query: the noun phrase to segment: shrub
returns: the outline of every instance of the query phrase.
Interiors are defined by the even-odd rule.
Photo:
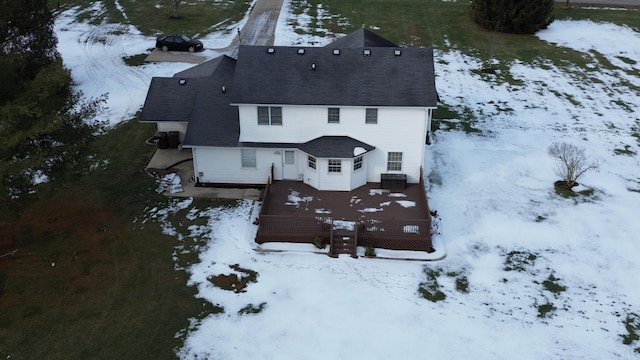
[[[365,251],[364,255],[368,257],[374,257],[376,256],[376,252],[374,247],[368,246],[366,248],[365,246]]]
[[[567,189],[571,189],[577,185],[577,179],[590,170],[596,170],[600,167],[598,162],[589,158],[585,153],[584,149],[568,143],[560,143],[554,142],[548,149],[548,155],[556,161],[556,174],[562,178]]]
[[[324,249],[325,248],[327,244],[326,240],[322,237],[320,236],[316,236],[315,238],[314,236],[313,242],[316,248],[320,249]]]
[[[554,20],[553,14],[554,0],[528,0],[524,1],[506,0],[473,0],[470,7],[473,20],[484,28],[490,31],[520,34],[532,34],[541,29],[547,28]]]

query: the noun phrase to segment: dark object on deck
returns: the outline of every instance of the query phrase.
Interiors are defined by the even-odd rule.
[[[156,133],[157,141],[157,148],[160,149],[167,149],[168,145],[167,134],[167,132],[158,132]]]
[[[167,141],[169,149],[170,148],[175,149],[179,147],[179,132],[177,131],[169,131],[167,137]]]
[[[381,174],[381,180],[380,184],[382,189],[405,189],[407,180],[406,178],[406,174]]]

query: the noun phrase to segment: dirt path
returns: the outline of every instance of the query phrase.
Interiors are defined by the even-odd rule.
[[[219,50],[224,51],[229,51],[228,56],[237,57],[238,45],[273,45],[275,36],[275,31],[280,13],[283,4],[283,0],[257,0],[253,8],[250,13],[248,20],[228,47]]]
[[[283,0],[258,0],[251,12],[247,22],[240,32],[240,41],[241,45],[273,45],[274,41],[276,27],[280,13],[283,4]]]
[[[232,57],[237,57],[238,45],[273,45],[275,36],[275,31],[280,13],[283,4],[283,0],[257,0],[254,6],[251,10],[246,23],[227,47],[213,50],[225,53]],[[144,60],[150,62],[180,62],[199,63],[205,60],[205,58],[194,54],[186,53],[164,52],[158,49],[154,49],[150,55]]]

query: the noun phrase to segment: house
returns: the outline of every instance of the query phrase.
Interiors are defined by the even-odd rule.
[[[432,48],[403,48],[365,29],[360,29],[323,47],[279,46],[240,46],[237,59],[221,56],[167,78],[153,77],[140,118],[141,122],[157,123],[160,134],[169,133],[169,146],[192,149],[195,176],[199,185],[229,185],[246,186],[265,185],[274,180],[295,180],[322,191],[350,191],[369,183],[396,181],[418,184],[421,180],[425,147],[430,135],[432,112],[437,105]]]

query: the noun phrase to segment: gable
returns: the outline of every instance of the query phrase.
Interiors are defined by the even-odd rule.
[[[143,108],[139,118],[141,122],[174,121],[184,122],[189,121],[191,112],[194,106],[196,97],[200,89],[205,82],[203,79],[190,79],[182,84],[178,78],[166,78],[154,77],[151,82]]]
[[[370,31],[363,28],[360,29],[340,38],[325,46],[326,47],[334,49],[347,48],[356,48],[379,47],[398,47],[398,45]]]

